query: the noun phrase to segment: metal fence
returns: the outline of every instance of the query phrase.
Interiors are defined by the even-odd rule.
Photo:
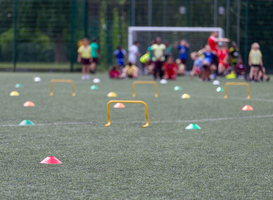
[[[99,68],[106,69],[114,62],[113,57],[113,50],[120,44],[126,48],[128,44],[128,26],[179,26],[202,27],[222,27],[225,31],[225,35],[238,43],[242,57],[246,63],[251,43],[255,42],[259,42],[264,56],[264,63],[267,68],[273,70],[273,66],[270,58],[273,53],[273,40],[271,36],[273,29],[273,2],[270,0],[239,0],[0,0],[0,69],[9,70],[22,69],[43,70],[53,70],[74,71],[81,66],[76,64],[77,50],[77,43],[81,38],[86,37],[90,39],[97,37],[99,41],[101,57]]]

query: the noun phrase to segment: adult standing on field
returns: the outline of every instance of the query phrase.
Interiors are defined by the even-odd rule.
[[[163,64],[164,66],[165,56],[165,51],[166,47],[163,43],[162,45],[161,38],[159,37],[156,38],[156,43],[153,45],[152,46],[153,59],[154,65],[154,78],[156,81],[157,75],[158,73],[160,78],[161,79],[162,79],[164,75]]]
[[[92,63],[91,64],[91,73],[95,73],[97,64],[98,64],[98,61],[100,57],[99,50],[98,40],[95,37],[92,41],[91,45],[90,43],[91,51],[91,55],[93,59]]]
[[[212,54],[213,52],[213,64],[216,66],[217,70],[216,68],[216,73],[218,73],[218,59],[217,55],[218,51],[217,43],[220,42],[227,42],[231,41],[227,38],[218,38],[218,33],[219,32],[215,31],[214,32],[213,31],[208,39],[208,45],[210,46],[211,50]]]

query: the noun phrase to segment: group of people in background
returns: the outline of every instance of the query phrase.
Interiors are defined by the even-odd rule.
[[[151,41],[151,45],[147,48],[147,52],[142,57],[139,51],[139,42],[135,41],[133,45],[128,48],[128,55],[124,48],[120,45],[113,53],[114,58],[115,56],[116,63],[111,69],[108,76],[112,79],[137,78],[139,74],[148,74],[153,76],[155,81],[157,78],[175,80],[177,75],[186,75],[186,68],[190,46],[186,40],[182,40],[171,45],[168,42],[162,43],[161,38],[157,37],[155,40]],[[190,57],[193,62],[193,66],[189,76],[193,79],[196,74],[200,79],[202,81],[214,79],[218,76],[224,76],[228,74],[232,71],[239,78],[244,78],[250,81],[260,81],[264,80],[269,81],[271,78],[266,76],[265,68],[263,65],[262,54],[258,43],[253,43],[249,55],[249,66],[251,67],[249,77],[246,77],[246,68],[243,62],[236,43],[232,41],[230,49],[227,44],[231,41],[227,38],[218,38],[218,32],[212,32],[207,43],[200,50],[191,52]],[[95,38],[89,46],[88,41],[85,37],[78,50],[78,62],[82,62],[82,80],[89,80],[89,72],[94,73],[100,56],[99,51],[98,40]],[[172,51],[176,48],[179,53],[178,59],[174,59]],[[137,63],[141,63],[139,67]]]

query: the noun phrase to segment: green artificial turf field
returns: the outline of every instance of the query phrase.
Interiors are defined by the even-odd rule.
[[[180,77],[175,81],[170,81],[165,85],[159,84],[159,97],[154,99],[154,85],[136,85],[136,98],[132,97],[132,80],[109,80],[107,74],[98,74],[94,77],[101,78],[101,83],[96,84],[99,90],[90,90],[93,81],[80,81],[81,74],[41,73],[0,73],[0,171],[1,175],[0,188],[0,199],[273,199],[273,193],[273,102],[272,83],[250,83],[251,100],[246,100],[247,95],[246,86],[228,86],[229,99],[223,100],[224,92],[216,92],[217,87],[210,82],[199,82],[196,77],[192,82],[188,77]],[[141,128],[145,123],[144,106],[140,104],[125,104],[126,108],[116,110],[111,103],[111,126],[103,127],[107,122],[106,103],[111,100],[142,100],[147,103],[150,122],[149,128]],[[75,82],[76,96],[71,98],[71,85],[67,83],[53,83],[54,95],[50,97],[49,83],[51,79],[71,79]],[[59,165],[48,165],[38,163],[48,156],[54,156],[63,162]],[[184,130],[191,123],[197,123],[202,130]],[[19,126],[18,124],[25,119],[31,120],[35,126]],[[241,108],[246,105],[251,105],[254,111],[242,111]],[[23,107],[26,101],[35,102],[35,107]],[[110,92],[116,92],[118,96],[114,99],[105,96]],[[191,99],[180,99],[183,92],[191,95]],[[18,91],[21,96],[13,97],[8,95],[13,91]],[[33,82],[33,76],[41,76],[41,82]],[[182,86],[182,91],[173,91],[174,86]],[[151,77],[141,77],[137,80],[151,80]],[[222,88],[227,80],[220,78]],[[16,83],[22,84],[23,88],[15,88]]]

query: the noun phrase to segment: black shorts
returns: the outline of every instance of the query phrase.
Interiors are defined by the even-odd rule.
[[[253,64],[250,66],[255,67],[261,68],[261,66],[259,65],[255,65]]]
[[[180,59],[182,64],[186,65],[187,61],[187,59]]]
[[[260,65],[253,65],[252,63],[251,67],[258,68],[258,70],[263,71],[262,66]]]
[[[90,59],[81,58],[82,64],[85,65],[89,65],[90,63]]]
[[[93,58],[93,61],[91,62],[98,64],[98,60],[100,59],[97,58]]]
[[[154,68],[157,69],[162,70],[163,64],[164,66],[164,61],[155,61],[154,64]]]

